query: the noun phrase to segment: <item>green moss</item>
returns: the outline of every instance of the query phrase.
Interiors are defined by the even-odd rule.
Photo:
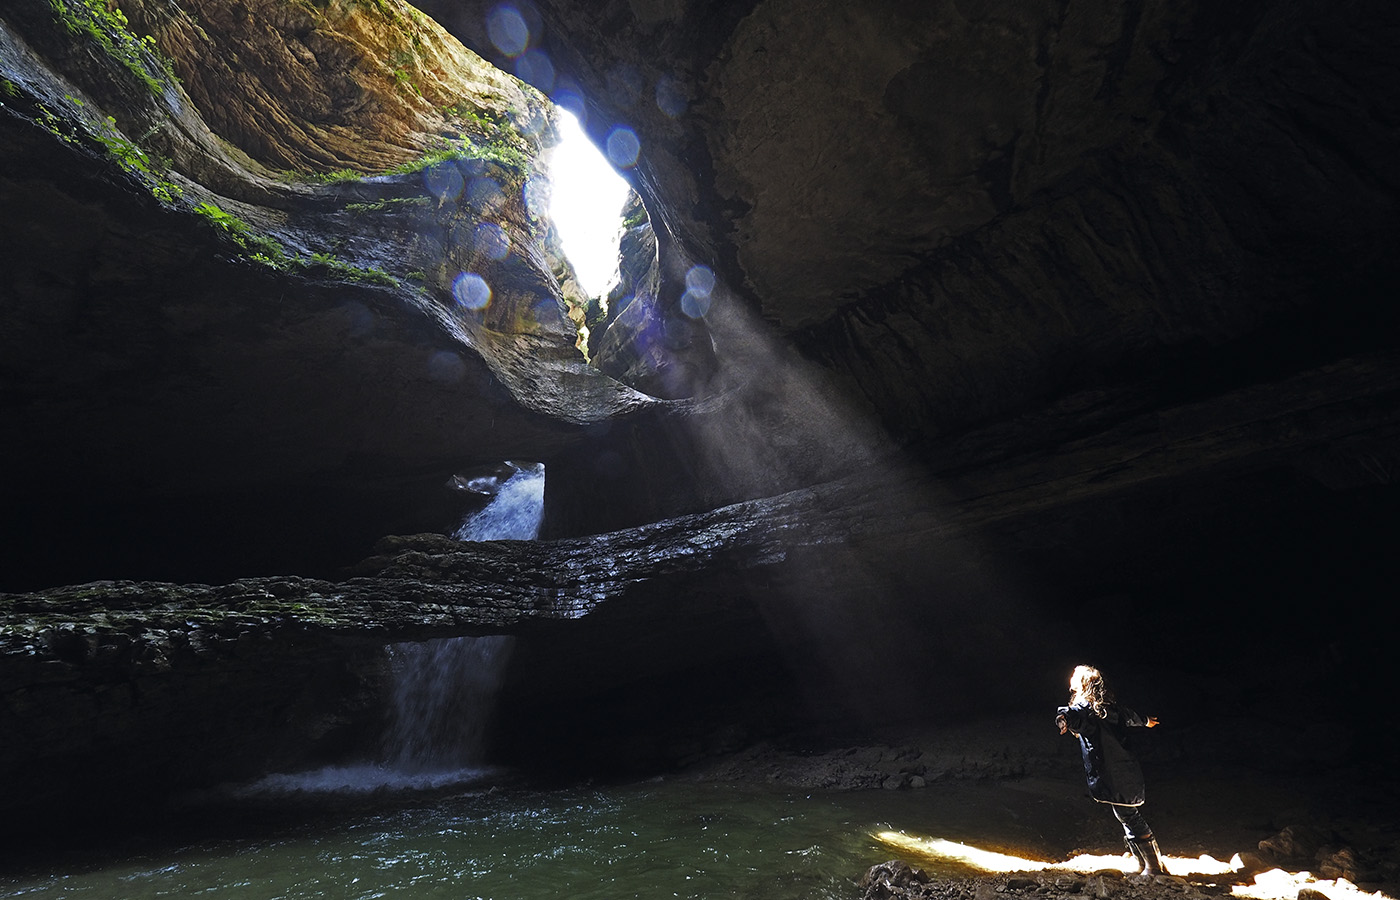
[[[442,146],[415,159],[385,171],[385,175],[413,174],[450,161],[465,159],[476,159],[494,162],[501,166],[523,172],[528,169],[529,161],[524,152],[504,142],[479,146],[467,140],[448,141]]]
[[[316,252],[308,259],[299,258],[292,261],[292,267],[312,271],[323,270],[344,280],[361,283],[375,284],[397,288],[399,280],[379,268],[356,266],[328,253]]]
[[[411,93],[417,96],[421,96],[421,92],[407,70],[403,68],[396,68],[393,72],[393,76],[399,88],[407,93]]]
[[[119,8],[110,8],[104,0],[50,0],[50,4],[57,19],[68,31],[76,35],[85,35],[99,46],[107,54],[119,62],[156,94],[162,94],[167,83],[176,81],[169,61],[159,51],[152,36],[138,37],[130,31],[130,22]],[[153,68],[160,73],[159,77],[151,72]]]
[[[269,236],[258,233],[250,224],[207,201],[194,206],[194,211],[214,228],[238,246],[247,258],[279,271],[315,274],[328,274],[345,281],[396,287],[400,285],[399,280],[384,270],[374,267],[357,266],[330,253],[314,252],[308,257],[290,255],[282,244]]]
[[[100,146],[126,171],[141,181],[161,203],[172,204],[183,194],[182,188],[168,177],[169,160],[163,158],[153,159],[138,146],[121,135],[112,116],[106,117],[99,130],[90,122],[84,123],[60,116],[43,104],[35,104],[35,122],[63,142],[75,146],[88,145],[89,140]],[[86,106],[81,99],[66,94],[64,98],[79,110]]]
[[[294,173],[293,177],[303,181],[318,183],[340,183],[357,181],[365,177],[364,173],[350,169],[341,169],[323,173]]]
[[[432,197],[416,197],[383,199],[378,201],[346,204],[345,209],[350,212],[357,213],[385,212],[392,209],[412,207],[428,207],[432,205]]]
[[[461,100],[442,109],[445,115],[457,118],[473,126],[484,135],[502,129],[508,125],[504,118],[491,110],[479,109],[468,101]]]
[[[94,139],[104,146],[124,169],[142,179],[157,199],[166,204],[173,204],[182,194],[182,189],[166,176],[170,164],[166,159],[153,160],[138,146],[122,137],[116,129],[115,118],[107,117],[107,132],[93,134]],[[82,101],[73,101],[80,105]]]
[[[46,106],[41,103],[36,107],[37,113],[36,123],[66,144],[80,144],[80,132],[70,123],[61,118]]]
[[[7,78],[0,78],[0,93],[9,98],[14,98],[19,96],[19,89],[12,81]]]
[[[250,259],[277,269],[285,269],[289,264],[289,259],[282,245],[276,240],[256,232],[250,225],[239,218],[206,201],[194,206],[194,212],[204,218],[210,225],[237,245]]]

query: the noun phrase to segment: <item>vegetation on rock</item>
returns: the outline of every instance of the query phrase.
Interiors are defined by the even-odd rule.
[[[112,6],[102,0],[49,0],[58,21],[74,35],[86,35],[105,52],[116,59],[154,93],[162,93],[169,82],[176,80],[168,58],[162,54],[152,36],[139,37],[131,31],[129,20],[119,7]]]

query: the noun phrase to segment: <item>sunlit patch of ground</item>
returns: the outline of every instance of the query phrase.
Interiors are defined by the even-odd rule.
[[[1050,870],[1089,873],[1113,870],[1134,874],[1139,865],[1130,854],[1112,855],[1081,854],[1060,862],[1034,860],[979,848],[971,845],[942,839],[922,837],[894,831],[883,831],[872,835],[880,842],[908,854],[945,862],[952,861],[989,873],[1026,872]],[[1232,895],[1250,900],[1298,900],[1300,891],[1307,890],[1324,895],[1332,900],[1395,900],[1380,892],[1367,893],[1345,879],[1319,880],[1308,872],[1289,873],[1280,869],[1273,869],[1256,875],[1251,884],[1237,884],[1232,887]],[[1233,875],[1244,867],[1240,856],[1236,853],[1228,863],[1207,855],[1195,858],[1164,856],[1163,863],[1169,874],[1179,877]]]
[[[1344,878],[1333,880],[1317,879],[1307,871],[1292,873],[1279,869],[1272,869],[1255,876],[1253,885],[1235,885],[1232,890],[1233,896],[1263,900],[1296,900],[1301,890],[1307,890],[1323,894],[1332,900],[1361,900],[1366,897],[1375,900],[1394,900],[1380,891],[1372,893],[1365,892]]]

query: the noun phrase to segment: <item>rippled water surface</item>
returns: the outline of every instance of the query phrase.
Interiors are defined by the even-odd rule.
[[[94,858],[70,857],[24,874],[0,875],[0,897],[51,898],[376,898],[492,898],[496,900],[658,898],[853,898],[860,895],[854,883],[869,866],[895,855],[872,838],[881,829],[919,828],[959,840],[959,831],[1019,827],[1009,820],[998,823],[997,803],[987,791],[807,793],[665,781],[623,788],[541,791],[476,785],[458,788],[456,793],[362,799],[353,802],[260,797],[208,808],[200,816],[202,835],[152,837]]]

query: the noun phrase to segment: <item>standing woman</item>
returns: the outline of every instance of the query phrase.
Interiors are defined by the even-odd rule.
[[[1143,718],[1132,710],[1117,704],[1113,695],[1106,687],[1103,676],[1095,667],[1079,665],[1070,677],[1070,705],[1058,709],[1056,723],[1061,734],[1072,733],[1079,739],[1090,794],[1095,801],[1108,804],[1123,827],[1128,848],[1141,865],[1141,873],[1147,875],[1164,874],[1164,870],[1156,841],[1141,812],[1145,799],[1145,785],[1139,762],[1122,746],[1128,727],[1155,727],[1159,721],[1154,717]]]

